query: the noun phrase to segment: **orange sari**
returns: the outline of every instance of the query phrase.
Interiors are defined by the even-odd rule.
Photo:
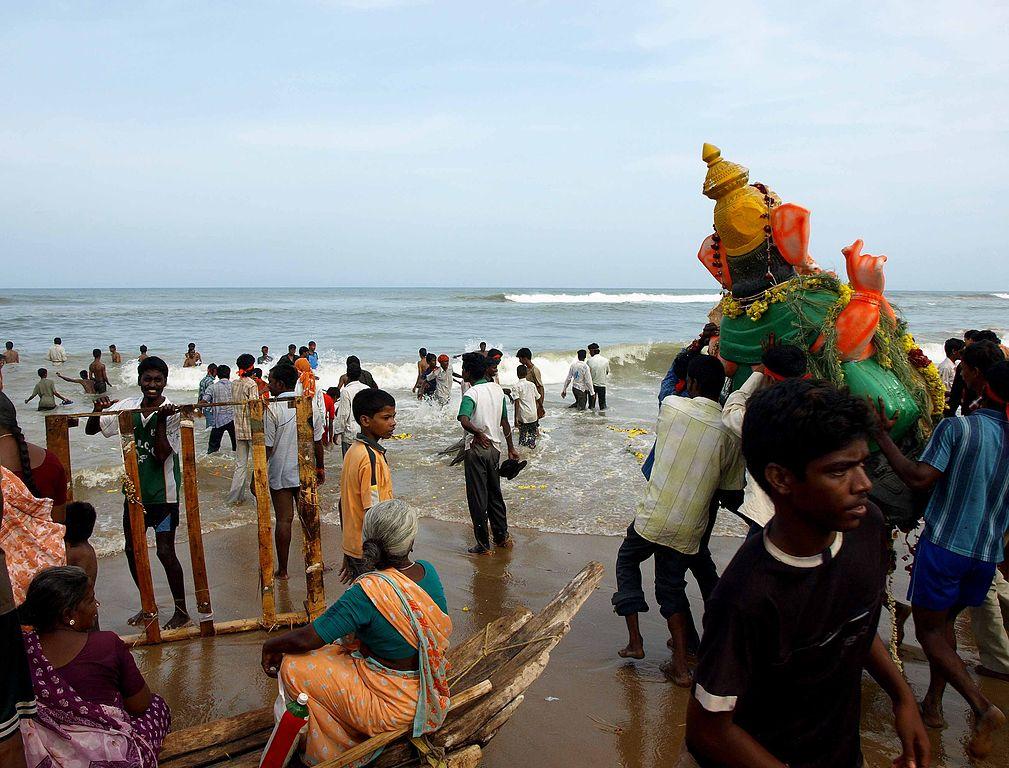
[[[64,537],[65,527],[53,521],[51,515],[53,500],[35,498],[20,479],[6,468],[0,467],[0,481],[4,502],[3,520],[0,526],[0,546],[4,551],[15,602],[19,605],[23,602],[29,584],[36,573],[46,568],[66,564]]]
[[[419,670],[410,672],[393,670],[359,653],[355,644],[331,644],[306,654],[285,656],[280,669],[280,677],[286,697],[293,699],[303,692],[309,695],[309,725],[304,759],[310,765],[331,759],[379,733],[412,726],[412,736],[419,736],[437,729],[443,722],[450,706],[446,654],[452,629],[451,620],[419,585],[395,569],[364,574],[357,581],[378,610],[419,654]],[[352,766],[365,765],[378,756],[377,752]]]

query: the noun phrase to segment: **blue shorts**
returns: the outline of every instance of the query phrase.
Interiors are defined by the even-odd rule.
[[[994,577],[996,563],[983,561],[952,552],[923,537],[918,541],[907,598],[912,606],[937,611],[979,606],[984,602]]]

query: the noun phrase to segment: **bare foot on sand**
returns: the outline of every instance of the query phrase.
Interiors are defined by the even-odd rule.
[[[664,663],[659,668],[669,680],[679,687],[690,688],[693,682],[690,670],[684,665],[678,664],[675,659]]]
[[[142,609],[127,620],[128,625],[133,626],[143,626],[146,622],[146,614]]]
[[[688,645],[687,652],[687,664],[696,664],[698,661],[698,648]],[[666,646],[671,651],[675,651],[672,638],[666,640]]]
[[[640,641],[630,641],[626,647],[618,651],[618,656],[627,659],[642,659],[646,657],[643,648],[643,642],[639,640]]]
[[[1006,717],[999,708],[990,704],[985,713],[975,718],[974,732],[967,746],[968,753],[974,758],[980,759],[989,755],[993,747],[992,734],[1003,727],[1006,723]]]
[[[897,625],[897,634],[896,641],[898,649],[903,644],[905,635],[905,627],[907,620],[911,615],[911,607],[904,603],[895,601],[895,611],[894,619]]]
[[[986,667],[980,664],[975,667],[976,674],[1001,680],[1009,683],[1009,673],[1000,672]]]
[[[289,576],[287,571],[276,570],[274,574],[274,578],[280,580],[284,580],[284,581],[288,580]]]
[[[942,711],[941,706],[937,707],[927,700],[923,700],[919,706],[921,713],[923,722],[928,728],[939,729],[943,728],[947,725]]]
[[[168,630],[181,628],[191,623],[190,615],[181,609],[177,608],[171,619],[164,625],[164,629]]]

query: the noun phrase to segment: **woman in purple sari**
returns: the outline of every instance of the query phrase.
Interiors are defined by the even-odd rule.
[[[92,585],[82,568],[64,566],[42,570],[32,579],[21,612],[22,620],[35,628],[24,636],[38,708],[36,719],[21,723],[28,768],[153,768],[170,723],[170,713],[164,700],[150,691],[127,647],[114,632],[89,631],[97,619],[98,606]]]

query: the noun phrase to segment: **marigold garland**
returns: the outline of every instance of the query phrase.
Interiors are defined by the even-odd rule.
[[[808,291],[826,287],[826,282],[817,276],[811,277],[796,277],[767,289],[762,293],[741,301],[737,299],[730,293],[724,295],[721,302],[721,307],[724,317],[735,318],[744,314],[754,322],[758,322],[768,310],[772,304],[782,303],[788,300],[790,296],[798,291]],[[849,286],[842,285],[842,296],[847,289],[844,303],[846,306],[852,292]]]

